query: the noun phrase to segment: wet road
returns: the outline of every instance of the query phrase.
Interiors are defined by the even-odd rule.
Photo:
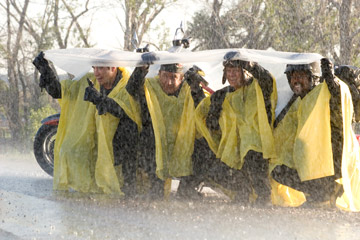
[[[101,195],[87,195],[75,193],[68,194],[52,192],[52,178],[48,176],[38,167],[33,155],[5,154],[0,154],[0,239],[275,239],[292,239],[300,240],[317,239],[321,240],[328,239],[346,240],[351,239],[360,239],[360,213],[348,213],[333,209],[279,208],[275,207],[267,208],[245,207],[222,200],[211,198],[206,198],[202,201],[169,200],[169,201],[124,200]]]

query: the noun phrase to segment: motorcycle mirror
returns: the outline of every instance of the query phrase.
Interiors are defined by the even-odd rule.
[[[188,48],[190,45],[190,41],[191,37],[187,38],[184,37],[185,33],[182,26],[182,20],[180,24],[180,25],[176,30],[174,36],[174,38],[172,42],[173,43],[173,47],[181,47]]]
[[[183,38],[184,36],[184,31],[182,25],[182,20],[180,23],[180,26],[176,29],[174,37],[174,40],[179,40]],[[179,30],[180,32],[180,33],[178,32]]]
[[[137,47],[136,52],[142,53],[147,52],[149,52],[149,44],[148,44],[143,48],[138,48]]]

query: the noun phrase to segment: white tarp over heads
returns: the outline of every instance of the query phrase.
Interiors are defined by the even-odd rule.
[[[195,64],[203,70],[206,74],[205,78],[209,83],[209,87],[216,90],[222,87],[221,82],[223,71],[222,63],[225,55],[229,52],[237,52],[235,59],[257,62],[272,73],[277,82],[278,96],[278,104],[276,110],[277,115],[285,105],[291,96],[291,92],[284,71],[287,64],[303,64],[318,61],[323,57],[316,53],[305,53],[283,52],[269,50],[239,49],[221,49],[191,52],[189,51],[176,52],[160,51],[151,52],[155,58],[153,59],[148,76],[149,77],[156,75],[161,64],[181,63],[188,67],[190,67]],[[88,48],[75,48],[73,49],[58,49],[45,51],[45,58],[53,62],[55,66],[79,78],[88,72],[92,66],[111,66],[134,67],[146,64],[142,57],[143,53],[116,50],[112,50]]]

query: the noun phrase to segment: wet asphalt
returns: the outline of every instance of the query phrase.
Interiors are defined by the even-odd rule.
[[[172,198],[168,200],[160,200],[154,201],[143,198],[128,200],[106,195],[54,192],[52,188],[52,178],[42,171],[32,154],[23,154],[8,153],[0,155],[0,239],[128,239],[287,239],[301,240],[316,239],[322,240],[331,239],[345,240],[352,239],[360,239],[360,213],[351,213],[329,208],[292,208],[248,206],[232,203],[220,195],[215,195],[205,189],[206,196],[201,200],[188,200]]]

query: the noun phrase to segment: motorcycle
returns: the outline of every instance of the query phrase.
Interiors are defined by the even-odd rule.
[[[41,121],[42,124],[35,135],[33,147],[34,153],[36,160],[39,165],[45,172],[51,176],[53,176],[54,162],[54,151],[55,139],[60,117],[60,113],[58,113],[47,117]]]

